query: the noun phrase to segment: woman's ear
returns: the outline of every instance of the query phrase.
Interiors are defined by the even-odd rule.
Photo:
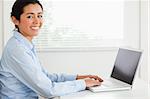
[[[16,25],[19,25],[19,20],[17,20],[13,15],[11,18],[13,23]]]

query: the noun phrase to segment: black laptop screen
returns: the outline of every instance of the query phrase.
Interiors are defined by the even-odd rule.
[[[113,70],[111,76],[112,77],[127,83],[131,85],[132,85],[132,84],[135,74],[141,55],[143,53],[139,51],[135,51],[126,49],[122,49],[120,48],[117,55]]]

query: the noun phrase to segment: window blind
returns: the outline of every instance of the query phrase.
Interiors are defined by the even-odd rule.
[[[57,0],[45,1],[47,0],[43,1],[42,2],[44,6],[44,16],[45,22],[43,28],[42,28],[38,37],[34,39],[35,44],[38,49],[40,50],[44,50],[64,48],[77,48],[96,47],[114,47],[121,46],[123,45],[124,35],[123,31],[124,1],[122,0],[118,1],[112,0],[60,0],[62,1]]]

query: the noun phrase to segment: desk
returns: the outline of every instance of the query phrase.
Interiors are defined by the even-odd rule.
[[[138,78],[135,81],[134,85],[132,89],[133,90],[118,91],[104,92],[94,93],[88,90],[83,91],[70,94],[59,97],[53,98],[54,99],[150,99],[150,89],[147,88],[150,87],[147,82],[142,80]],[[39,98],[42,99],[44,98]]]
[[[74,93],[67,95],[55,98],[56,99],[150,99],[150,97],[148,95],[148,83],[147,83],[144,81],[140,79],[137,79],[135,82],[133,87],[132,90],[118,91],[104,92],[94,93],[88,90],[83,91],[75,93]]]

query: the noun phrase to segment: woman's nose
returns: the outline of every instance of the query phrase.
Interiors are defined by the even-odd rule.
[[[39,23],[39,19],[36,17],[35,17],[33,22],[34,24],[38,24]]]

